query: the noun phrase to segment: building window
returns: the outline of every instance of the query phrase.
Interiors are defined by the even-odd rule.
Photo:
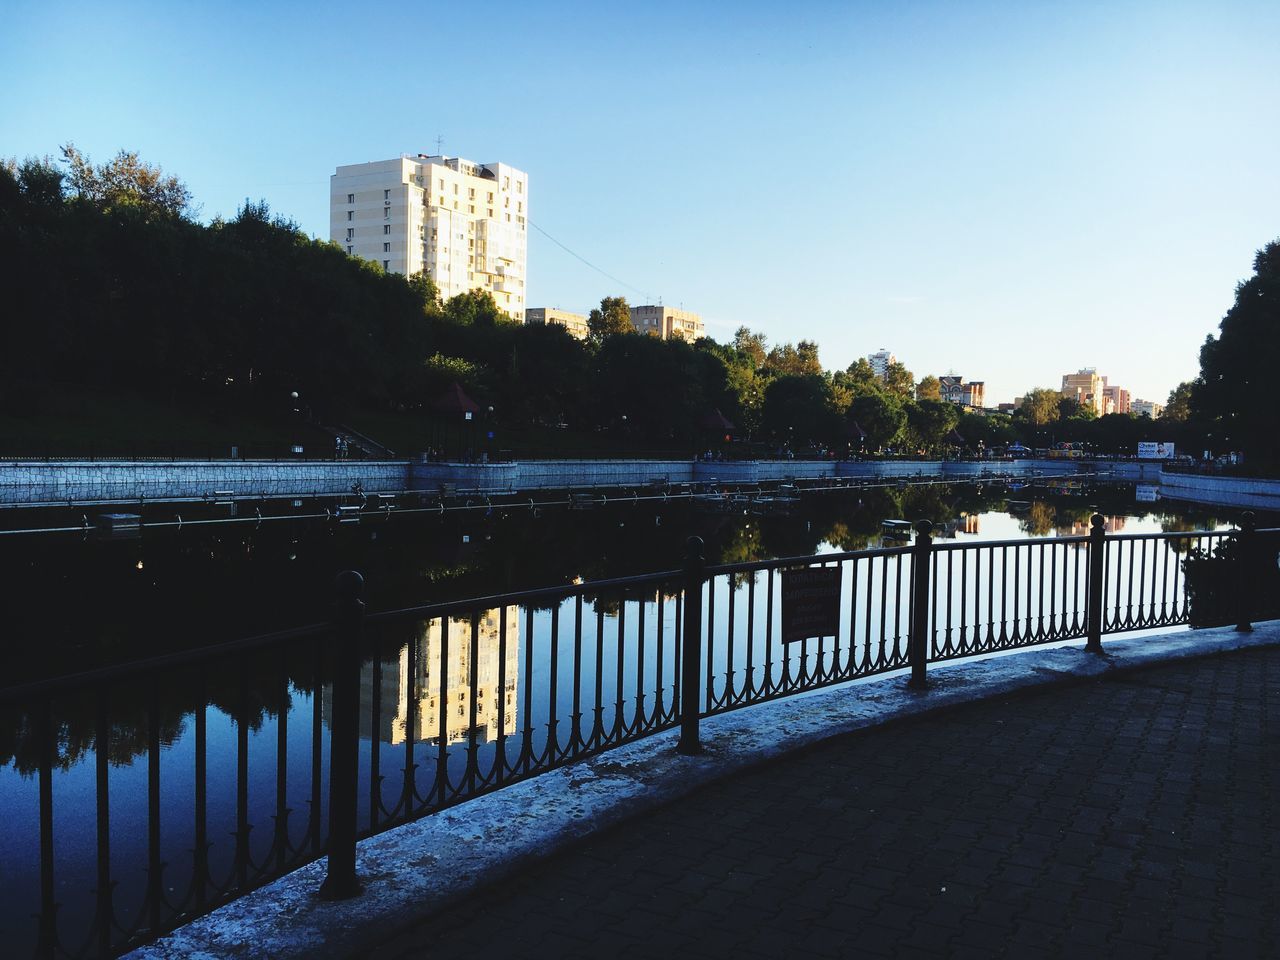
[[[390,212],[390,208],[388,207],[389,208],[384,208],[384,219],[389,219]]]
[[[517,193],[523,194],[523,181],[517,181],[517,188]]]
[[[493,208],[488,208],[487,215],[489,219],[493,219],[494,215],[494,211]]]
[[[384,189],[384,200],[389,200],[390,198],[390,190],[388,189]]]
[[[456,182],[453,185],[453,192],[455,196],[459,194],[459,186]]]
[[[383,262],[384,271],[389,271],[389,260],[384,259]]]
[[[354,234],[353,228],[347,228],[346,235],[346,239],[350,242],[353,238],[353,232]]]
[[[385,235],[389,235],[390,231],[390,229],[389,224],[386,224],[383,231]]]
[[[487,200],[490,204],[491,203],[493,202],[494,196],[492,192],[488,192],[487,196]]]
[[[348,255],[352,254],[353,250],[352,246],[347,246],[347,251]]]
[[[352,205],[355,201],[355,194],[347,194],[347,203]]]
[[[468,199],[475,199],[476,193],[474,188],[468,188]]]
[[[383,252],[390,252],[391,244],[388,242],[384,242],[383,247]]]
[[[474,215],[475,213],[475,208],[474,204],[470,204],[472,205],[469,205],[469,213]]]
[[[444,188],[444,182],[443,178],[439,178],[438,183],[439,189],[443,190]]]
[[[353,221],[353,211],[347,211],[347,221],[349,222]]]

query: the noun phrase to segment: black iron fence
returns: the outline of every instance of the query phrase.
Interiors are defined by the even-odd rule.
[[[928,521],[917,524],[915,542],[900,547],[706,567],[696,538],[680,568],[654,574],[365,614],[359,574],[339,578],[330,620],[310,627],[0,691],[0,713],[12,736],[13,764],[31,775],[31,810],[5,812],[36,827],[31,929],[6,933],[8,942],[40,957],[114,956],[327,853],[326,897],[357,896],[356,840],[590,755],[678,726],[681,752],[700,750],[700,721],[708,716],[820,687],[897,670],[909,670],[909,684],[925,688],[929,663],[1072,639],[1099,653],[1105,634],[1182,624],[1236,623],[1276,615],[1278,530],[1186,531],[1109,537],[1098,515],[1089,535],[1031,540],[934,544]],[[821,625],[796,626],[796,597],[783,582],[801,570],[824,571]]]

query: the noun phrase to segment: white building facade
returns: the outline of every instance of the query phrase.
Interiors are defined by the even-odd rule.
[[[350,254],[380,263],[386,271],[410,275],[425,272],[437,285],[443,299],[471,290],[491,292],[498,306],[514,318],[523,318],[526,305],[527,268],[528,174],[504,163],[477,164],[460,158],[420,154],[392,160],[340,166],[331,177],[331,238]]]
[[[882,347],[879,351],[868,355],[867,359],[876,376],[883,380],[887,377],[888,366],[896,362],[896,358],[891,352]]]

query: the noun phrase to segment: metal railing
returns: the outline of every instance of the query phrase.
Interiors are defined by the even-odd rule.
[[[1109,536],[1096,515],[1089,535],[1035,540],[934,544],[928,521],[918,523],[913,545],[706,567],[700,540],[692,539],[680,570],[366,614],[359,574],[340,576],[330,620],[298,629],[0,691],[0,718],[12,725],[35,784],[39,900],[34,951],[37,956],[114,956],[327,853],[324,897],[358,895],[357,839],[623,744],[678,727],[680,752],[699,752],[703,717],[891,670],[909,670],[909,684],[926,688],[929,663],[1078,638],[1097,653],[1104,634],[1189,623],[1206,595],[1204,571],[1225,569],[1208,619],[1249,629],[1250,617],[1275,614],[1259,575],[1273,559],[1280,530],[1197,531]],[[797,637],[786,621],[784,578],[804,569],[827,569],[838,586],[830,622],[818,635]],[[72,818],[55,816],[61,772],[79,763],[92,767],[92,808]],[[73,869],[55,828],[79,819],[92,824]],[[135,756],[145,756],[145,782],[121,799],[120,768]],[[122,887],[122,856],[136,858],[145,882]],[[71,896],[64,871],[86,882],[82,897]],[[174,809],[174,799],[190,795],[190,813]]]

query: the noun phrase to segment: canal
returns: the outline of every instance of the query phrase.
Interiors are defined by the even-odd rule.
[[[358,521],[205,515],[230,522],[176,525],[158,508],[143,518],[156,524],[115,538],[74,530],[0,534],[0,561],[7,619],[4,686],[34,682],[325,619],[337,573],[352,568],[364,574],[370,611],[677,569],[690,534],[704,538],[708,564],[721,564],[900,545],[884,521],[930,519],[939,543],[1062,538],[1087,534],[1090,514],[1103,512],[1109,534],[1218,529],[1233,520],[1231,512],[1138,501],[1133,487],[1069,481],[871,487],[799,494],[794,502],[765,505],[671,498],[538,506],[510,501],[436,513],[367,510]],[[322,838],[330,703],[327,658],[302,644],[195,669],[175,669],[54,700],[45,719],[54,731],[50,823],[40,824],[40,718],[13,706],[0,717],[0,936],[17,957],[33,954],[39,933],[40,877],[53,877],[60,948],[91,953],[109,925],[112,941],[215,897],[250,874],[310,859]],[[659,587],[630,595],[487,607],[468,617],[434,619],[369,630],[361,682],[361,821],[368,828],[422,805],[443,805],[541,757],[674,717],[680,608],[677,592]],[[709,656],[709,698],[727,698],[764,677],[820,670],[850,655],[855,626],[884,645],[900,642],[906,601],[901,568],[888,562],[848,569],[850,648],[781,644],[771,633],[776,588],[771,576],[737,575],[709,591],[710,615],[727,624],[728,642]],[[1036,576],[1035,590],[1079,591],[1082,551],[1066,544]],[[1005,602],[993,552],[991,563],[963,574],[992,581],[985,618]],[[1173,549],[1151,560],[1167,585],[1177,579],[1179,558]],[[65,527],[67,518],[25,515],[25,526]],[[103,827],[103,793],[109,796],[109,827]],[[42,870],[41,828],[50,836]]]

